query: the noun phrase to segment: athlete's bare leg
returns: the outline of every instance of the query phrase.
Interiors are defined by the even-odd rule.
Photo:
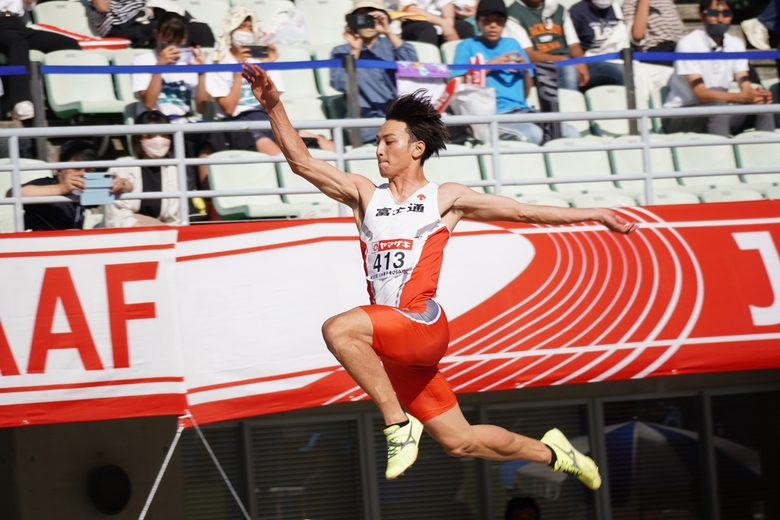
[[[390,381],[377,355],[372,348],[373,338],[373,326],[367,313],[360,308],[356,308],[328,319],[323,325],[322,332],[327,346],[354,381],[368,394],[377,405],[387,425],[401,423],[408,420],[396,396]]]
[[[450,410],[423,423],[425,430],[436,440],[440,443],[449,455],[457,457],[474,457],[497,461],[524,460],[546,464],[551,463],[551,453],[549,448],[537,440],[510,432],[503,428],[492,425],[470,425],[462,414],[461,409],[457,405]]]

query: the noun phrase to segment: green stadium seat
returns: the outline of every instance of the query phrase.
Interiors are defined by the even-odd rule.
[[[226,1],[216,0],[176,0],[176,4],[182,7],[197,21],[208,24],[216,38],[221,32],[222,23],[227,13],[230,8],[230,4]]]
[[[319,93],[324,96],[331,97],[342,96],[343,93],[333,88],[330,84],[330,68],[322,68],[320,69],[315,69],[315,74],[317,82]],[[321,45],[314,46],[314,55],[316,60],[326,60],[330,59],[331,53],[336,46],[335,44],[323,44]]]
[[[601,192],[603,193],[588,193],[580,195],[574,198],[572,205],[574,207],[582,208],[605,207],[629,207],[636,206],[636,200],[626,194],[618,193]]]
[[[55,0],[36,4],[32,12],[33,20],[37,23],[52,25],[73,32],[88,36],[98,36],[93,31],[88,22],[85,5],[80,2]]]
[[[448,41],[442,44],[440,48],[441,55],[443,63],[451,64],[454,63],[454,59],[457,47],[461,40],[456,40],[454,41]]]
[[[6,233],[15,231],[14,210],[14,206],[4,204],[0,206],[0,233]],[[54,171],[47,169],[42,169],[38,170],[24,170],[20,171],[20,176],[21,184],[23,185],[35,179],[54,176]],[[12,188],[11,171],[0,171],[0,198],[5,198],[8,191]],[[41,164],[42,167],[47,164],[43,161],[21,158],[19,164]],[[5,165],[10,164],[10,159],[2,158],[0,164]]]
[[[283,195],[282,199],[286,202],[303,206],[309,204],[312,210],[303,216],[310,218],[315,217],[337,217],[339,214],[338,203],[321,193],[311,193],[309,194],[291,194]],[[313,185],[301,177],[293,173],[288,162],[285,161],[277,164],[277,169],[279,176],[280,186],[286,188],[314,188]],[[316,150],[309,150],[315,158],[324,152]],[[330,161],[330,164],[335,165],[334,161]]]
[[[115,87],[117,94],[117,98],[128,103],[133,102],[137,100],[133,91],[132,85],[131,74],[114,74],[114,81]],[[111,59],[112,63],[119,66],[127,66],[132,65],[135,58],[137,55],[148,53],[150,49],[136,49],[128,48],[115,51]]]
[[[346,160],[346,170],[351,173],[362,175],[368,178],[377,186],[388,181],[382,178],[379,172],[377,161],[375,156],[369,159],[353,160]],[[375,155],[376,151],[376,146],[372,144],[364,144],[363,146],[349,150],[346,156],[360,154],[370,154]]]
[[[588,110],[592,112],[624,110],[628,109],[627,103],[626,90],[624,86],[614,85],[606,85],[592,88],[585,92],[585,98]],[[597,135],[617,136],[629,134],[629,119],[620,119],[618,120],[594,120],[591,125]],[[646,108],[646,102],[637,105],[637,108]]]
[[[499,141],[499,148],[515,148],[536,149],[539,153],[512,154],[503,152],[500,156],[501,177],[503,182],[507,182],[511,180],[530,180],[534,179],[543,180],[548,178],[546,165],[542,148],[534,144],[515,141]],[[503,184],[501,194],[515,198],[544,196],[549,197],[556,197],[557,193],[551,190],[550,184],[520,185],[513,185]],[[484,155],[480,157],[487,179],[494,179],[493,168],[493,155]],[[488,191],[493,192],[492,187]]]
[[[777,168],[776,173],[752,174],[743,176],[750,188],[759,191],[764,192],[772,186],[780,184],[780,143],[759,143],[757,144],[740,144],[734,145],[737,163],[740,168]],[[754,131],[740,134],[734,138],[743,139],[778,138],[778,133]]]
[[[540,205],[558,207],[570,207],[569,203],[563,199],[555,196],[540,194],[533,194],[529,195],[521,195],[516,197],[517,201],[525,204]]]
[[[746,186],[735,186],[731,187],[719,187],[704,192],[701,196],[702,201],[706,203],[713,202],[724,202],[747,201],[762,200],[763,196],[757,191],[750,189]]]
[[[659,190],[653,192],[653,205],[668,205],[691,204],[695,204],[700,203],[699,197],[692,193],[686,191],[672,190]],[[645,194],[642,193],[637,196],[637,199],[641,205],[647,205]]]
[[[463,183],[483,180],[481,168],[477,156],[473,155],[469,156],[445,157],[432,156],[425,162],[424,169],[426,177],[429,181],[439,184],[447,182],[458,182]],[[447,144],[447,151],[456,151],[469,150],[470,148],[461,145]],[[476,191],[483,192],[485,191],[483,187],[471,187]]]
[[[585,98],[580,92],[567,89],[559,89],[559,108],[560,112],[587,112],[587,108]],[[568,123],[576,128],[582,136],[590,135],[591,131],[589,121],[568,121]],[[534,85],[530,90],[527,99],[527,104],[533,108],[539,109],[538,91]]]
[[[284,84],[284,90],[280,96],[285,102],[290,98],[304,98],[319,99],[320,93],[317,87],[317,83],[313,69],[299,69],[295,70],[286,70],[280,71]],[[299,46],[286,46],[280,45],[276,47],[279,55],[278,62],[290,62],[311,61],[311,55],[307,49]]]
[[[407,42],[414,47],[418,57],[418,62],[423,63],[440,63],[442,62],[440,50],[437,46],[423,42],[413,41]]]
[[[637,174],[644,173],[643,166],[643,150],[615,150],[610,152],[613,172],[618,175]],[[651,168],[652,173],[667,173],[675,171],[671,148],[654,148],[650,150]],[[629,180],[627,181],[618,181],[618,185],[632,196],[637,197],[645,192],[645,180]],[[685,191],[676,178],[666,178],[662,179],[653,179],[654,190],[674,190]],[[641,143],[641,136],[621,136],[612,141],[616,144]],[[654,142],[667,141],[666,137],[656,134],[650,134],[650,140]]]
[[[732,169],[737,167],[733,149],[726,138],[720,135],[687,133],[678,133],[668,138],[676,142],[689,141],[724,140],[724,145],[708,146],[676,147],[672,149],[677,171],[683,172],[694,171],[703,171],[719,169]],[[682,178],[682,184],[698,195],[711,188],[741,184],[738,175],[727,175],[725,176],[707,176]]]
[[[549,175],[554,178],[568,178],[612,175],[608,153],[602,150],[595,150],[591,151],[545,153]],[[579,195],[585,192],[619,192],[619,188],[612,182],[606,181],[596,182],[579,182],[554,185],[554,190],[567,201],[572,202]],[[566,147],[595,146],[602,143],[595,139],[574,139],[563,138],[549,141],[542,147]]]
[[[304,12],[304,21],[310,45],[314,46],[331,43],[339,44],[344,42],[343,35],[346,24],[345,15],[352,10],[353,0],[302,0]]]
[[[123,114],[127,102],[116,98],[112,77],[106,74],[48,74],[44,77],[49,105],[59,118],[67,119],[80,114],[88,115],[97,114]],[[44,59],[44,65],[109,65],[108,59],[104,56],[93,52],[68,50],[49,52]]]
[[[210,158],[240,158],[248,160],[248,164],[233,164],[209,165],[208,177],[210,186],[216,190],[253,189],[275,189],[279,188],[275,163],[251,163],[252,160],[266,156],[257,152],[234,150],[213,153]],[[213,199],[214,208],[221,217],[226,220],[299,217],[306,213],[311,205],[299,205],[284,203],[280,195],[244,195],[233,197],[217,197]]]

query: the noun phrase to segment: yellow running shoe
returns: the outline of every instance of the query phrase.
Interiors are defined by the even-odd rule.
[[[557,429],[552,429],[545,434],[541,440],[541,442],[553,450],[557,459],[551,470],[570,474],[575,476],[589,488],[593,490],[598,489],[601,485],[602,480],[599,473],[598,468],[592,459],[576,450],[562,432]]]
[[[423,426],[421,422],[407,413],[409,423],[402,427],[395,425],[389,426],[383,430],[387,440],[388,455],[386,473],[386,478],[391,481],[404,473],[416,460],[418,453],[420,439],[423,431]]]

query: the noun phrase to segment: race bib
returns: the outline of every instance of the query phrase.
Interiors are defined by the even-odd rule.
[[[367,263],[368,279],[372,281],[408,272],[412,267],[410,260],[413,242],[408,239],[394,239],[390,240],[383,240],[371,242],[366,258]]]

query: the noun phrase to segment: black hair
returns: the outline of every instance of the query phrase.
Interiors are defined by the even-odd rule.
[[[514,511],[521,510],[529,508],[533,509],[536,515],[537,519],[541,518],[539,506],[533,498],[529,497],[518,498],[520,497],[514,497],[507,502],[504,516],[505,520],[511,520],[511,513]]]
[[[92,142],[82,139],[66,141],[62,146],[60,153],[60,162],[81,161],[96,161],[98,155],[96,146]]]
[[[188,39],[188,29],[186,20],[179,14],[171,12],[165,12],[160,18],[156,28],[157,34],[156,38],[158,41],[162,39],[179,41]]]
[[[699,9],[700,13],[704,13],[709,9],[712,4],[714,0],[699,0]],[[717,0],[717,5],[724,4],[730,7],[730,3],[726,0]]]
[[[141,113],[136,119],[135,122],[136,125],[152,124],[169,124],[170,122],[167,116],[157,110],[152,110]],[[135,134],[131,138],[132,147],[135,157],[143,157],[143,152],[140,144],[142,139],[143,135],[139,134]],[[174,146],[171,147],[166,157],[170,157]]]
[[[392,100],[386,109],[385,116],[387,120],[393,120],[405,123],[407,127],[407,131],[412,141],[422,141],[426,146],[420,161],[421,165],[434,154],[438,156],[439,151],[445,149],[449,136],[448,130],[441,120],[441,116],[431,103],[430,97],[425,90],[420,89],[412,93],[400,96]]]

